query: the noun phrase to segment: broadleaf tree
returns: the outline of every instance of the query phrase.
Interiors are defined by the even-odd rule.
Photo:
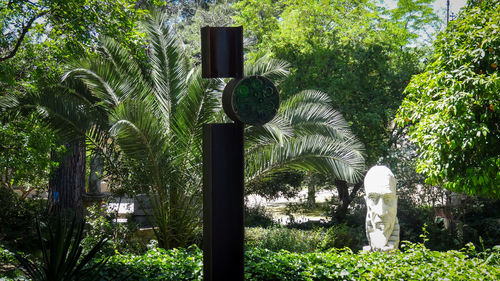
[[[451,21],[446,31],[442,32],[434,43],[434,57],[424,72],[413,77],[405,92],[406,96],[399,110],[396,120],[400,126],[407,126],[411,140],[416,144],[419,155],[416,167],[417,171],[427,176],[426,182],[433,184],[440,184],[447,189],[472,195],[480,195],[500,199],[500,120],[498,112],[500,108],[500,80],[498,66],[500,62],[500,2],[496,0],[490,1],[470,1],[455,20]]]
[[[437,18],[430,7],[431,0],[422,0],[417,3],[401,0],[395,9],[388,10],[378,6],[376,1],[364,0],[359,1],[323,0],[298,1],[294,0],[269,1],[243,0],[233,4],[237,11],[235,18],[236,23],[243,25],[246,36],[255,44],[247,56],[250,60],[264,53],[270,53],[273,57],[288,61],[292,66],[290,75],[282,84],[282,93],[285,97],[299,90],[312,88],[320,90],[328,94],[332,107],[338,109],[350,124],[353,132],[366,147],[366,162],[368,166],[378,163],[382,157],[386,155],[391,141],[391,123],[403,97],[402,93],[412,74],[418,73],[421,69],[421,60],[425,55],[425,50],[416,45],[418,28],[437,23]],[[334,209],[335,217],[341,220],[345,217],[349,205],[362,187],[362,183],[348,183],[343,180],[332,178],[333,183],[339,194],[340,204]]]

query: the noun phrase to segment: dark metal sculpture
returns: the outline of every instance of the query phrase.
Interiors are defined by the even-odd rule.
[[[201,31],[202,49],[202,78],[216,78],[233,77],[224,90],[223,97],[223,107],[225,112],[236,123],[216,124],[203,124],[203,243],[204,261],[203,275],[205,281],[218,281],[222,280],[239,281],[244,281],[244,156],[243,133],[245,124],[254,125],[262,125],[271,120],[276,114],[279,107],[279,95],[277,89],[269,79],[259,76],[252,76],[243,78],[243,32],[242,27],[203,27]]]
[[[224,90],[222,99],[223,103],[223,108],[225,112],[233,121],[251,125],[262,125],[273,119],[279,108],[279,95],[278,91],[272,82],[267,78],[260,76],[251,76],[243,78],[231,80],[227,85]]]
[[[204,124],[203,131],[203,167],[204,171],[203,186],[203,236],[204,268],[203,272],[204,280],[216,281],[223,280],[244,281],[244,202],[243,127],[235,123],[227,123],[225,124]]]
[[[207,26],[202,28],[201,29],[201,42],[202,64],[202,78],[210,78],[243,77],[243,27],[211,27]]]

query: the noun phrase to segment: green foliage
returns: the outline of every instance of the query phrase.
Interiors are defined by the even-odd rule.
[[[203,262],[203,253],[198,247],[193,246],[186,249],[177,249],[167,250],[159,248],[154,248],[150,250],[143,255],[116,255],[111,257],[108,261],[106,265],[99,273],[100,280],[115,280],[116,276],[127,276],[129,280],[136,280],[140,281],[153,280],[169,280],[173,281],[188,280],[202,280]]]
[[[233,4],[237,11],[235,21],[243,26],[248,37],[255,43],[247,57],[251,60],[262,54],[271,53],[274,57],[288,61],[292,65],[291,74],[282,84],[282,95],[286,97],[298,90],[312,88],[320,90],[329,95],[332,106],[341,112],[351,126],[353,132],[365,146],[367,163],[371,165],[384,155],[389,137],[388,127],[402,99],[401,93],[412,75],[420,70],[420,60],[425,53],[419,48],[408,47],[415,39],[416,30],[410,27],[418,28],[436,21],[436,16],[432,14],[429,1],[400,1],[397,9],[388,11],[376,6],[374,1],[365,0],[359,1],[298,1],[292,0],[268,1],[244,0]]]
[[[75,218],[70,222],[63,217],[55,218],[54,225],[48,224],[48,238],[45,242],[41,231],[40,222],[37,223],[37,233],[43,256],[41,265],[27,259],[18,253],[15,256],[24,272],[34,281],[50,281],[57,280],[61,281],[70,280],[97,280],[97,273],[107,261],[106,259],[91,265],[89,263],[103,245],[104,241],[102,238],[87,254],[82,255],[82,248],[80,244],[83,237],[84,221],[80,222]]]
[[[206,5],[198,5],[193,16],[188,18],[185,18],[174,25],[174,29],[180,40],[182,40],[187,60],[192,64],[197,65],[201,64],[201,39],[200,28],[206,26],[215,26],[222,27],[235,25],[232,17],[235,13],[235,10],[230,2],[226,0],[225,2],[217,1],[208,4],[208,8]]]
[[[302,253],[328,250],[332,248],[343,248],[348,247],[352,249],[361,249],[360,241],[357,240],[355,230],[348,227],[344,224],[328,227],[315,227],[311,230],[303,230],[280,226],[275,226],[268,228],[256,227],[246,228],[245,237],[246,247],[251,248],[261,248],[276,251],[284,250],[292,252],[300,252]]]
[[[498,68],[500,57],[500,28],[498,24],[500,11],[499,0],[481,1],[476,5],[469,4],[456,20],[452,21],[446,31],[441,34],[435,43],[435,54],[432,63],[428,65],[424,73],[414,76],[405,91],[406,97],[399,110],[396,120],[399,126],[408,126],[410,139],[416,144],[419,155],[416,167],[417,171],[426,175],[428,184],[441,184],[445,188],[453,191],[500,198],[500,135],[498,110],[500,109],[500,80]]]
[[[276,252],[265,249],[255,248],[246,251],[245,258],[245,280],[303,280],[308,281],[315,280],[319,281],[332,280],[436,280],[440,279],[459,280],[497,280],[500,276],[500,268],[497,264],[498,260],[497,252],[493,250],[486,256],[479,256],[475,249],[470,247],[459,251],[438,252],[429,250],[419,244],[406,243],[401,251],[390,253],[375,252],[371,253],[354,253],[349,250],[332,250],[327,252],[299,253],[293,253],[283,250]],[[175,249],[171,250],[153,249],[142,256],[124,255],[119,255],[111,257],[106,266],[100,273],[102,280],[111,280],[108,274],[119,273],[130,274],[131,280],[202,280],[202,251],[194,246],[187,249]]]
[[[187,73],[182,52],[177,40],[165,25],[166,16],[156,14],[142,23],[152,50],[147,59],[148,69],[141,68],[141,62],[116,41],[108,39],[102,41],[99,55],[90,56],[74,63],[63,78],[76,91],[76,95],[89,95],[93,105],[102,109],[107,113],[103,117],[107,122],[98,122],[87,138],[104,156],[109,166],[116,169],[109,169],[108,173],[121,173],[115,177],[127,188],[128,193],[147,192],[151,204],[153,208],[154,230],[161,247],[171,248],[181,245],[186,245],[199,225],[201,206],[201,124],[216,120],[213,112],[218,108],[217,92],[213,90],[220,86],[221,80],[202,80],[200,70]],[[112,150],[106,149],[109,135],[114,140]],[[89,117],[93,113],[87,112]]]
[[[254,227],[258,226],[263,227],[268,227],[274,224],[273,218],[271,214],[266,210],[265,206],[259,205],[254,206],[250,207],[245,204],[244,215],[244,222],[246,227]]]
[[[302,187],[302,183],[304,179],[304,173],[299,171],[295,171],[285,171],[276,173],[270,178],[263,178],[259,180],[254,181],[246,185],[245,190],[245,194],[256,194],[270,200],[275,199],[280,197],[291,198],[295,197],[300,191]]]
[[[441,27],[441,23],[438,16],[435,14],[431,5],[434,0],[399,0],[395,9],[390,10],[386,13],[390,15],[390,20],[386,21],[386,26],[388,29],[392,28],[395,36],[395,40],[400,42],[399,44],[406,42],[423,43],[419,41],[420,33],[425,30],[425,32],[428,38],[421,38],[421,41],[427,41],[432,39],[432,35],[439,31]]]
[[[136,20],[144,14],[144,10],[134,9],[135,2],[126,0],[118,1],[112,1],[92,0],[83,2],[79,1],[44,0],[35,2],[27,1],[3,1],[0,5],[0,29],[4,35],[0,40],[0,57],[8,59],[8,55],[15,51],[17,43],[21,46],[29,39],[42,42],[61,51],[67,55],[71,53],[81,53],[90,45],[94,43],[98,35],[112,35],[131,42],[138,39],[140,35],[135,29]]]
[[[0,206],[2,206],[2,210],[0,213],[0,244],[11,249],[13,249],[31,253],[37,246],[36,231],[35,222],[37,218],[43,217],[45,210],[45,201],[37,199],[21,199],[14,193],[5,188],[0,188]]]
[[[147,192],[153,209],[154,229],[161,247],[171,248],[187,244],[200,224],[201,202],[201,164],[202,160],[201,147],[202,124],[223,121],[220,98],[224,82],[220,79],[202,79],[199,66],[191,71],[186,70],[185,58],[178,40],[165,24],[165,15],[155,14],[142,23],[151,49],[147,59],[148,69],[140,68],[143,63],[117,42],[109,39],[103,40],[99,53],[74,62],[63,77],[64,82],[72,89],[59,94],[52,89],[46,92],[40,104],[61,127],[75,130],[81,134],[88,130],[88,122],[94,126],[86,135],[87,141],[103,154],[109,166],[126,168],[110,169],[109,173],[124,172],[117,179],[127,187],[129,193]],[[270,176],[275,172],[288,168],[319,171],[332,174],[349,182],[358,180],[364,167],[363,147],[350,132],[349,126],[339,113],[332,108],[326,95],[317,91],[302,91],[283,101],[277,117],[263,126],[246,126],[245,131],[245,173],[247,182]],[[288,74],[286,63],[264,57],[245,68],[247,76],[259,74],[278,82]],[[110,137],[115,145],[110,151],[108,144]],[[109,122],[95,119],[96,114]]]
[[[36,116],[32,115],[25,117],[21,115],[4,112],[0,112],[0,169],[1,187],[11,191],[18,190],[21,194],[21,198],[25,198],[30,193],[35,190],[39,192],[47,190],[48,177],[51,168],[55,167],[57,163],[51,161],[50,154],[52,150],[54,152],[62,150],[55,143],[55,136],[52,130],[42,123]]]
[[[334,248],[338,248],[338,249],[347,247],[354,250],[357,249],[361,249],[361,245],[359,237],[359,229],[351,228],[344,224],[340,224],[329,227],[325,229],[320,229],[323,236],[317,246],[320,251],[328,250]]]
[[[0,246],[0,276],[1,276],[0,280],[6,280],[3,278],[12,278],[12,279],[16,278],[15,280],[19,280],[16,277],[18,277],[22,275],[22,271],[18,268],[18,263],[15,257],[15,254],[8,250]]]
[[[251,228],[246,228],[245,235],[246,248],[255,248],[253,247],[268,249],[272,251],[287,250],[291,252],[308,252],[315,251],[322,238],[321,231],[306,231],[288,228],[280,226],[268,228],[255,227]]]
[[[86,235],[82,240],[81,244],[83,249],[83,253],[88,253],[101,239],[105,239],[105,242],[99,254],[103,256],[110,256],[116,253],[143,253],[146,249],[146,245],[139,240],[134,234],[138,230],[138,226],[134,222],[130,216],[125,224],[116,222],[116,214],[109,213],[106,206],[93,205],[93,206],[87,208],[87,214],[85,219],[86,223]]]

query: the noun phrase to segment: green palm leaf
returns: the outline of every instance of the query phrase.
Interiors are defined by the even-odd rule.
[[[289,68],[290,66],[288,62],[281,60],[273,59],[267,56],[263,56],[255,61],[255,63],[251,64],[246,64],[244,71],[245,76],[259,75],[267,78],[277,83],[278,83],[284,79],[289,75]]]
[[[118,144],[117,150],[124,156],[117,161],[130,168],[120,178],[136,177],[141,180],[132,181],[134,190],[149,190],[149,200],[153,207],[153,221],[156,226],[155,232],[161,247],[169,248],[186,245],[194,231],[201,224],[202,146],[202,124],[227,120],[221,109],[221,94],[225,83],[220,79],[202,79],[199,66],[188,72],[180,45],[167,26],[165,15],[153,13],[142,25],[149,43],[147,50],[147,61],[139,63],[126,49],[109,39],[104,40],[98,54],[72,63],[62,79],[75,95],[65,104],[55,98],[47,108],[47,115],[54,118],[85,135],[92,148],[105,154],[110,152],[104,149],[110,138]],[[351,182],[359,180],[364,169],[363,148],[350,131],[347,123],[338,112],[333,109],[327,95],[317,91],[303,91],[283,101],[277,116],[264,126],[245,126],[246,182],[287,169],[313,170]],[[278,83],[288,75],[288,63],[264,57],[246,67],[246,75],[262,75]],[[85,115],[96,111],[101,120]],[[138,65],[149,65],[150,69],[143,69]]]

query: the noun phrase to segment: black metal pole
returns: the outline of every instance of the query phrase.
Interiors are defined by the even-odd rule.
[[[231,123],[223,124],[203,124],[203,244],[204,258],[203,276],[205,281],[219,281],[223,280],[238,281],[244,281],[244,161],[243,138],[243,124]]]

